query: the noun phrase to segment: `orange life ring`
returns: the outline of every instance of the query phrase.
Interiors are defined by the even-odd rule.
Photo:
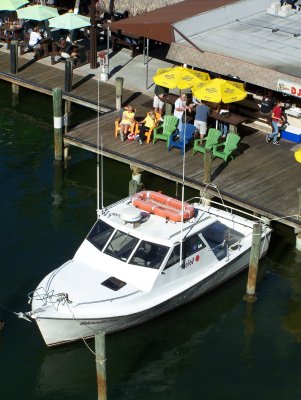
[[[184,202],[182,208],[182,202],[176,199],[165,195],[159,192],[149,191],[142,191],[135,194],[132,198],[132,204],[136,207],[142,210],[162,217],[169,220],[176,222],[180,222],[182,219],[182,209],[183,211],[183,220],[185,221],[193,217],[194,213],[194,207],[190,204]]]

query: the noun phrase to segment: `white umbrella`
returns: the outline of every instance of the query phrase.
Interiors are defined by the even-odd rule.
[[[90,18],[78,14],[70,13],[66,13],[64,14],[50,19],[49,22],[49,26],[52,28],[64,29],[68,30],[72,30],[81,28],[86,27],[91,25],[90,20]]]
[[[29,3],[27,0],[1,0],[0,3],[0,11],[15,11],[22,6]]]
[[[30,6],[17,10],[17,14],[18,18],[23,19],[28,19],[38,21],[43,21],[54,17],[59,16],[57,9],[52,7],[49,7],[41,5],[32,5],[34,6]]]

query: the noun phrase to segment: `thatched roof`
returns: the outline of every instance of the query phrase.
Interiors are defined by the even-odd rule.
[[[121,12],[128,11],[131,16],[133,16],[155,10],[160,8],[166,6],[178,3],[184,0],[153,0],[152,2],[149,0],[99,0],[99,3],[101,10],[109,12],[112,5],[115,12]]]

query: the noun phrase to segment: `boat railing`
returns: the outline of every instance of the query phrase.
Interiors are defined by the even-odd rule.
[[[258,220],[261,224],[265,225],[269,225],[268,224],[267,218],[255,215],[241,209],[232,206],[226,205],[223,201],[221,202],[215,201],[210,199],[210,205],[213,204],[222,207],[229,213],[233,216],[234,214],[238,214],[244,217],[247,217],[253,220]],[[197,199],[199,203],[200,204],[206,204],[207,201],[208,203],[208,198],[199,196],[196,196],[184,201],[191,203],[196,201]],[[210,210],[210,207],[207,208],[209,209],[205,211],[209,213],[210,214],[215,215],[219,215],[213,211],[215,210]]]

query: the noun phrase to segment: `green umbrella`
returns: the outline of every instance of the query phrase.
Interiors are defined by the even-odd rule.
[[[21,7],[22,6],[29,3],[27,0],[1,0],[0,3],[0,11],[14,11]]]
[[[90,20],[89,18],[84,16],[72,13],[66,13],[64,14],[50,19],[49,22],[49,26],[52,28],[56,28],[70,30],[78,29],[84,27],[90,26],[91,25]]]
[[[17,10],[17,14],[18,18],[23,19],[28,19],[38,21],[43,21],[53,17],[55,17],[59,15],[57,9],[52,7],[49,7],[41,5],[32,5],[34,6],[30,6]]]

